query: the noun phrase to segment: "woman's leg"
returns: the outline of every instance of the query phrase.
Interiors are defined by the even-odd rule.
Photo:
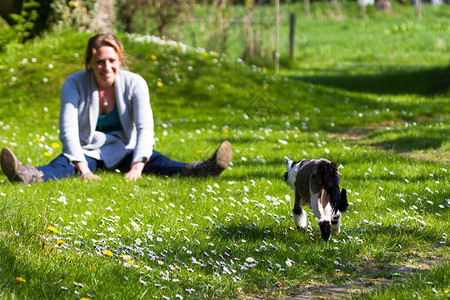
[[[187,163],[175,161],[160,153],[154,150],[153,150],[152,154],[149,160],[144,167],[143,172],[144,174],[153,173],[155,174],[171,176],[182,172],[183,167],[187,165]]]
[[[149,160],[144,167],[143,174],[150,174],[164,175],[171,176],[176,174],[181,173],[183,167],[187,165],[187,163],[175,161],[160,153],[154,150],[153,150],[152,154]],[[130,169],[133,156],[133,153],[131,153],[119,164],[118,169],[124,172],[128,172]]]
[[[36,169],[40,171],[44,174],[42,179],[45,181],[50,180],[60,179],[65,177],[74,176],[77,171],[74,165],[70,162],[68,158],[61,154],[53,160],[48,164],[44,166],[37,167]],[[85,156],[89,167],[91,171],[93,171],[103,166],[103,162],[87,156]]]

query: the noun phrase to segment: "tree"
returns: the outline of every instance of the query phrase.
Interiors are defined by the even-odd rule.
[[[377,5],[378,9],[383,11],[390,12],[391,10],[391,0],[378,0],[377,3]]]
[[[114,11],[114,0],[97,0],[98,6],[97,12],[94,17],[92,24],[93,30],[96,32],[112,32],[114,29],[114,22],[115,18]]]

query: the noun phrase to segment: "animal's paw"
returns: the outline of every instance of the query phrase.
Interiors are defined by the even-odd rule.
[[[338,235],[340,232],[340,228],[332,228],[331,234],[334,235]]]
[[[306,227],[298,226],[297,225],[297,229],[305,232],[307,231],[307,227],[305,226]]]
[[[332,222],[324,220],[326,221],[320,221],[319,224],[321,231],[321,236],[323,240],[327,242],[330,238],[331,232],[331,223]]]

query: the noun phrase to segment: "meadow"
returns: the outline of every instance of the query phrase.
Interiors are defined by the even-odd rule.
[[[302,29],[295,62],[284,59],[278,76],[271,69],[246,63],[234,53],[223,54],[145,35],[118,34],[128,53],[129,69],[142,75],[149,85],[157,141],[154,148],[174,159],[187,162],[207,158],[224,139],[233,145],[233,164],[219,178],[196,178],[149,176],[135,182],[126,181],[119,172],[99,171],[101,181],[85,183],[78,177],[32,185],[12,184],[0,172],[0,298],[5,299],[150,299],[187,299],[210,298],[224,299],[285,298],[302,295],[332,298],[379,299],[446,299],[450,296],[448,234],[450,230],[449,159],[450,155],[449,54],[450,9],[426,7],[426,17],[419,20],[413,14],[378,16],[371,19],[313,17],[298,25]],[[58,136],[59,97],[60,86],[68,75],[83,68],[82,57],[89,34],[64,31],[48,34],[22,45],[9,44],[0,55],[0,147],[10,147],[24,164],[43,165],[61,153],[61,145]],[[284,155],[296,159],[326,157],[338,163],[342,177],[341,187],[347,189],[350,205],[342,220],[342,232],[326,243],[320,239],[319,229],[312,213],[308,208],[308,230],[302,233],[295,228],[292,218],[293,193],[284,183]]]

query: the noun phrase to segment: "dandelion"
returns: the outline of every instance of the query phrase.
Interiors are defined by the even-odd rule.
[[[266,83],[263,85],[266,90],[269,86],[270,85]]]
[[[51,144],[52,147],[56,149],[60,147],[59,143],[54,142],[54,143]]]
[[[103,250],[102,253],[110,257],[114,256],[113,255],[112,251],[110,250]]]
[[[156,85],[158,86],[156,87],[162,87],[163,85],[164,84],[160,81],[158,81]]]
[[[155,55],[151,55],[151,59],[153,60],[156,60],[157,58],[157,56]]]
[[[133,264],[135,263],[131,260],[127,260],[126,263],[127,263],[131,266],[135,265]]]
[[[48,226],[50,227],[47,227],[47,231],[48,230],[54,233],[57,233],[57,231],[56,227],[52,226]]]
[[[129,255],[121,254],[123,255],[119,256],[125,260],[131,260],[131,256]]]
[[[46,152],[45,151],[44,156],[49,157],[53,154],[50,154],[52,153]]]
[[[59,245],[63,244],[66,242],[64,240],[60,239],[58,239],[56,243]]]
[[[16,277],[16,279],[15,279],[17,283],[26,283],[26,280],[24,278],[20,277]]]

